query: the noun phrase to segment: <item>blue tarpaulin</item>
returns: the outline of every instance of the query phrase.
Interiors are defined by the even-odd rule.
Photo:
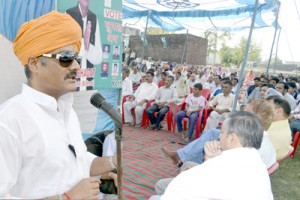
[[[19,28],[23,23],[31,20],[47,13],[55,9],[55,0],[0,0],[0,33],[6,37],[11,41],[13,41],[16,35]]]
[[[196,29],[204,31],[208,30],[221,31],[234,31],[246,29],[250,27],[252,16],[254,9],[255,0],[123,0],[123,24],[128,23],[126,24],[134,23],[138,20],[145,21],[149,13],[149,25],[162,27],[165,31],[175,31],[185,29]],[[278,0],[261,0],[259,2],[257,14],[254,28],[261,28],[270,26],[274,26],[275,18],[274,12],[275,14],[278,10]]]

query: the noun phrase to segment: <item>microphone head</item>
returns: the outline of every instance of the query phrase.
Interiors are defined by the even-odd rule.
[[[91,96],[90,101],[90,103],[95,106],[95,107],[100,108],[103,101],[105,101],[105,98],[99,93],[95,93]]]

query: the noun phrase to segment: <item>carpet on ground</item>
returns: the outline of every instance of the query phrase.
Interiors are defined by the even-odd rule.
[[[176,150],[184,146],[175,143],[171,143],[169,138],[173,138],[179,141],[179,137],[165,130],[156,131],[144,129],[143,128],[127,127],[123,126],[123,136],[122,141],[123,145],[122,154],[123,176],[123,199],[127,199],[131,200],[136,199],[146,199],[155,194],[154,187],[156,182],[160,179],[174,177],[179,173],[179,170],[171,160],[172,159],[167,158],[161,150],[161,147],[166,147],[172,150]]]

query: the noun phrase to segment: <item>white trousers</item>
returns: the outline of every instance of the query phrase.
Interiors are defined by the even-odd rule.
[[[136,108],[135,109],[136,124],[141,124],[143,113],[146,107],[146,103],[145,102],[142,106],[138,106],[136,101],[128,101],[126,102],[125,102],[123,106],[124,106],[124,119],[125,123],[133,123],[134,121],[131,111],[132,108]]]
[[[212,111],[210,114],[209,119],[208,117],[207,122],[204,130],[213,129],[211,128],[216,128],[220,122],[224,121],[226,116],[228,115],[228,112],[220,114],[215,111]]]

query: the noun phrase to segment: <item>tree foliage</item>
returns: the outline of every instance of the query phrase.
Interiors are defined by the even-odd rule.
[[[219,46],[225,42],[225,40],[230,40],[231,38],[231,33],[229,32],[225,32],[219,33],[210,31],[206,31],[205,33],[204,31],[203,37],[208,40],[208,48],[207,53],[213,53],[217,52]]]
[[[221,47],[220,52],[221,61],[225,66],[228,65],[233,64],[239,67],[243,61],[245,52],[246,51],[247,39],[243,36],[240,41],[236,46],[232,48],[228,47],[224,42]],[[257,45],[254,41],[252,41],[249,48],[247,61],[250,62],[258,64],[261,62],[261,47]]]

